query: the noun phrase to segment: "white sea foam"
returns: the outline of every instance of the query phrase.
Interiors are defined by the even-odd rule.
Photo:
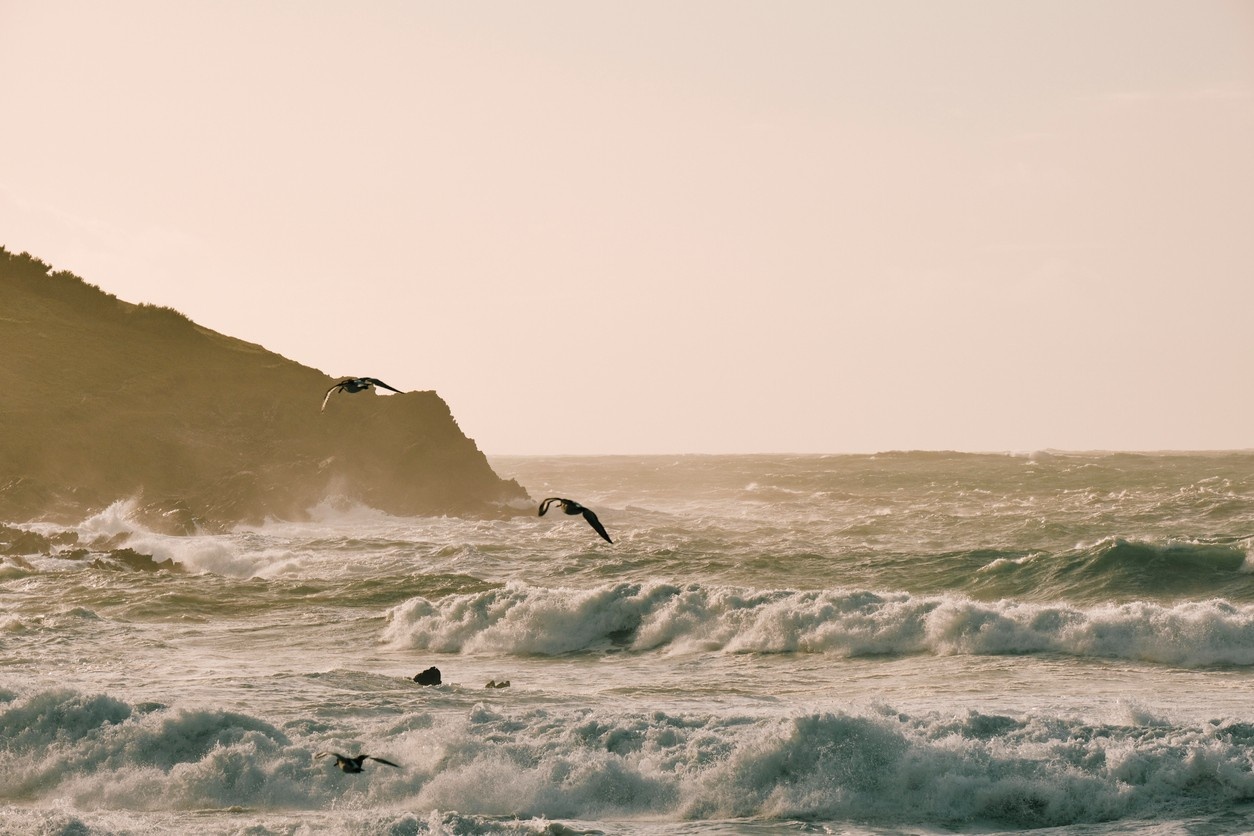
[[[85,541],[128,535],[143,528],[136,524],[133,518],[138,505],[138,498],[128,498],[114,502],[101,511],[83,521],[76,529]]]
[[[481,817],[619,819],[665,815],[688,819],[850,819],[888,825],[918,821],[1035,827],[1100,821],[1254,797],[1249,748],[1254,732],[1245,725],[1172,726],[1164,724],[1090,726],[1051,716],[1018,717],[973,713],[910,716],[882,706],[862,712],[805,713],[780,717],[550,709],[509,712],[478,704],[460,717],[405,733],[386,749],[404,768],[377,765],[356,777],[312,756],[319,747],[352,741],[297,739],[247,714],[131,706],[106,696],[59,690],[38,693],[0,708],[7,769],[0,776],[0,792],[7,798],[61,798],[80,810],[172,811],[239,806],[264,810],[352,808],[442,810],[474,808]]]
[[[9,536],[0,576],[0,833],[561,833],[564,828],[661,834],[831,829],[838,832],[999,831],[1059,824],[1106,836],[1134,829],[1254,831],[1249,688],[1254,672],[1254,593],[1248,584],[1254,487],[1249,457],[1042,457],[1031,469],[1008,457],[890,454],[879,457],[708,457],[675,461],[612,459],[523,462],[524,482],[585,501],[612,522],[612,548],[578,519],[397,519],[359,508],[327,507],[318,519],[176,538],[149,531],[123,502],[75,528],[79,543],[44,524],[22,524],[42,537]],[[403,764],[346,776],[315,752],[371,753]],[[431,664],[443,669],[444,685],[421,689],[410,677]],[[488,677],[513,681],[509,689],[483,689]]]
[[[756,591],[694,585],[613,583],[590,589],[536,588],[513,582],[503,588],[431,601],[417,597],[389,610],[384,642],[438,652],[496,652],[551,655],[598,649],[617,642],[639,652],[661,648],[678,653],[709,649],[729,653],[825,653],[841,656],[924,653],[990,655],[1047,652],[1110,659],[1129,659],[1192,667],[1219,664],[1254,665],[1254,605],[1235,605],[1219,600],[1168,605],[1141,602],[1085,608],[1006,601],[982,602],[957,596],[930,596],[862,591]]]

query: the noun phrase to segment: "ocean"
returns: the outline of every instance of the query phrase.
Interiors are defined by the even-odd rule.
[[[904,452],[865,456],[490,457],[500,476],[517,479],[533,497],[567,496],[593,509],[616,542],[604,543],[582,518],[553,512],[492,520],[393,517],[329,497],[305,523],[273,522],[220,534],[165,536],[138,525],[126,500],[71,527],[24,523],[0,530],[0,834],[593,834],[943,833],[1216,834],[1254,831],[1254,453],[988,455]],[[324,752],[372,756],[358,774],[342,772]],[[412,677],[434,665],[443,684],[424,688]]]

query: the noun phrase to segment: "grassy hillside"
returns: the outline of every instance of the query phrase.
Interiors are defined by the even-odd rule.
[[[371,392],[333,397],[325,412],[319,411],[324,391],[338,380],[254,345],[202,328],[172,309],[126,303],[68,273],[53,271],[39,259],[0,250],[0,520],[77,519],[118,499],[138,497],[149,519],[163,520],[168,528],[216,527],[273,517],[299,520],[310,507],[328,498],[358,501],[397,515],[500,513],[500,502],[527,499],[517,483],[498,479],[474,443],[461,432],[441,397],[429,391],[379,397]]]

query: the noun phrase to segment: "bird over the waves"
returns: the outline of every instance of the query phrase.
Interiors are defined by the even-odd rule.
[[[320,752],[315,755],[315,759],[329,756],[335,758],[336,766],[346,773],[354,774],[363,772],[363,761],[368,760],[373,760],[392,767],[402,768],[397,764],[381,758],[365,755],[359,755],[355,757],[349,757],[335,752]]]
[[[544,516],[552,503],[557,503],[564,512],[569,515],[581,514],[591,527],[603,538],[608,542],[614,543],[597,517],[595,513],[573,500],[556,497],[551,497],[543,500],[539,507],[539,516]]]
[[[339,390],[351,394],[369,390],[376,386],[398,393],[401,391],[375,378],[364,377],[344,379],[330,387],[325,394],[321,409],[324,410],[331,395]]]

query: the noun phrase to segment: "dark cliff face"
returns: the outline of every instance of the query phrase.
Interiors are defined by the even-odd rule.
[[[125,303],[67,273],[53,272],[39,260],[0,249],[0,520],[74,520],[120,499],[137,498],[147,518],[168,529],[217,528],[268,518],[302,519],[309,508],[327,500],[360,502],[394,515],[498,515],[529,499],[518,483],[499,479],[475,444],[461,432],[442,398],[430,391],[381,396],[371,392],[333,395],[321,412],[323,393],[338,380],[248,343],[202,328],[171,309]]]

